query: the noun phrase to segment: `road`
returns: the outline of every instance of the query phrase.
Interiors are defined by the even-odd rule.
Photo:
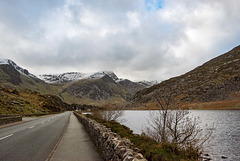
[[[92,141],[89,135],[86,131],[84,127],[73,113],[70,117],[69,123],[67,128],[63,135],[59,144],[55,150],[50,160],[51,161],[103,161],[103,160],[97,151],[95,146]]]
[[[52,150],[53,149],[68,123],[69,117],[72,112],[64,112],[64,113],[53,115],[38,118],[34,120],[13,126],[0,129],[0,161],[45,161]]]

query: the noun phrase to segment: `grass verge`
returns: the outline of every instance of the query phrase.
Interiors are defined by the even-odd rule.
[[[158,143],[151,138],[147,137],[149,136],[143,135],[133,134],[133,131],[129,128],[115,121],[107,121],[94,117],[91,115],[87,114],[85,116],[98,122],[104,125],[109,128],[114,132],[120,135],[121,137],[129,139],[134,145],[136,147],[137,147],[147,160],[152,161],[193,161],[198,160],[199,156],[199,152],[192,148],[185,149],[181,148],[180,148],[176,145],[168,143]]]

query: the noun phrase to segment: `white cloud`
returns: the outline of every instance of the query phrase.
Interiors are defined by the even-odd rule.
[[[186,0],[177,1],[173,0],[162,1],[161,6],[150,6],[143,1],[133,0],[107,0],[103,2],[96,0],[91,1],[83,0],[67,0],[63,3],[54,5],[48,8],[48,2],[43,1],[44,5],[44,12],[40,13],[41,9],[38,9],[38,13],[36,17],[31,11],[20,10],[16,4],[21,2],[16,1],[14,5],[19,16],[17,17],[18,21],[4,10],[0,11],[1,15],[5,14],[5,17],[0,16],[0,57],[9,58],[36,74],[45,73],[58,73],[70,71],[90,72],[100,70],[114,70],[119,76],[137,80],[162,80],[182,74],[210,59],[230,49],[239,44],[240,37],[240,14],[239,16],[240,2],[237,0],[200,0],[196,1]],[[25,24],[35,24],[28,27],[21,24],[21,17]],[[30,23],[23,15],[27,15],[31,17]],[[6,7],[12,3],[1,3]],[[158,0],[150,5],[158,5]],[[32,4],[34,8],[38,8],[37,4]],[[20,22],[21,28],[16,27]]]

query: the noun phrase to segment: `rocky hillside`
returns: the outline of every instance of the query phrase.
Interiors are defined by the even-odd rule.
[[[94,104],[102,102],[109,101],[117,103],[123,103],[131,100],[133,95],[130,91],[125,89],[117,83],[110,77],[107,75],[103,77],[98,79],[84,80],[82,80],[68,84],[65,85],[61,93],[61,95],[64,99],[68,98],[77,101],[79,101],[75,103]]]
[[[147,87],[151,86],[153,82],[141,81],[143,82],[134,82],[127,79],[122,79],[117,77],[115,73],[110,71],[100,71],[102,72],[91,73],[87,73],[72,72],[60,74],[47,74],[41,75],[38,77],[47,82],[51,85],[57,85],[62,87],[62,91],[59,94],[63,100],[67,101],[71,103],[79,103],[92,104],[99,105],[99,103],[108,101],[121,103],[126,104],[126,102],[130,101],[136,92]]]
[[[189,72],[183,75],[176,77],[170,79],[162,82],[149,88],[144,89],[136,93],[133,100],[133,103],[137,104],[154,102],[154,94],[157,92],[159,96],[168,95],[168,94],[166,89],[170,89],[173,94],[177,97],[183,102],[187,103],[202,102],[210,102],[228,100],[240,100],[240,45],[230,51],[209,61]]]
[[[62,101],[59,97],[52,95],[48,94],[42,95],[38,92],[33,91],[26,89],[22,90],[18,90],[10,88],[6,88],[0,87],[0,114],[37,114],[55,112],[59,112],[68,110],[72,110],[72,107],[68,104]]]

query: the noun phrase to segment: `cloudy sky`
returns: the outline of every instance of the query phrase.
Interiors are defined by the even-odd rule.
[[[230,50],[234,47],[240,45],[240,0],[234,0],[124,0],[13,0],[0,0],[0,58],[5,58],[13,60],[19,65],[27,69],[34,74],[70,72],[68,71],[91,72],[106,70],[114,71],[120,77],[128,78],[132,80],[164,80],[174,76],[180,75],[225,52]]]

